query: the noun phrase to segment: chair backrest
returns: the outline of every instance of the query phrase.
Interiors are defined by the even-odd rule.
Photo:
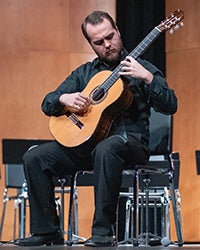
[[[25,152],[32,146],[41,144],[51,141],[51,140],[30,139],[29,139],[2,139],[2,152],[3,164],[22,164],[22,159]]]
[[[25,182],[25,178],[24,174],[23,165],[21,164],[5,164],[5,184],[6,188],[14,188],[21,189],[23,185]]]
[[[162,114],[151,109],[150,126],[150,142],[149,144],[152,158],[150,158],[150,165],[167,168],[170,170],[174,171],[174,184],[177,189],[179,185],[180,165],[179,154],[177,153],[173,153],[172,155],[172,135],[173,121],[173,117],[172,115],[168,115]],[[151,184],[154,185],[154,184],[160,186],[164,185],[167,186],[168,180],[168,178],[162,177],[163,178],[152,175],[152,179]],[[156,158],[155,159],[155,155],[161,155],[164,157],[160,158],[160,157]],[[170,159],[171,156],[173,161],[173,167],[175,168],[172,168],[172,163]],[[170,157],[168,156],[171,155]]]
[[[151,109],[150,126],[150,140],[149,145],[151,153],[151,155],[163,155],[170,154],[172,151],[172,115],[168,115],[162,114]]]

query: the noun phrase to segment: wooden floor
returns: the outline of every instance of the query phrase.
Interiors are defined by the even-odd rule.
[[[134,247],[130,244],[125,245],[121,245],[114,247],[94,247],[96,248],[90,247],[85,247],[85,246],[80,244],[72,246],[62,245],[64,246],[43,246],[33,247],[35,246],[30,247],[26,247],[16,246],[11,244],[5,243],[4,243],[0,245],[0,250],[31,250],[38,249],[53,250],[51,249],[58,250],[64,250],[68,249],[73,250],[89,250],[93,249],[110,250],[116,250],[114,249],[121,250],[132,250],[133,248],[136,250],[161,250],[161,249],[168,250],[172,250],[176,249],[187,250],[200,249],[200,244],[184,244],[184,245],[180,247],[181,246],[172,245],[172,244],[166,247],[162,246],[153,246],[155,247],[149,246],[142,246]]]

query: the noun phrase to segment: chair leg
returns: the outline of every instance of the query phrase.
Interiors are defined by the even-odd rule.
[[[170,181],[170,192],[172,204],[173,211],[174,217],[174,219],[176,231],[178,241],[178,245],[181,246],[183,245],[182,229],[181,216],[180,209],[180,205],[177,199],[175,191],[173,177]]]
[[[6,209],[6,204],[9,199],[7,198],[7,194],[8,190],[7,187],[4,191],[3,197],[4,195],[3,202],[3,207],[1,219],[0,232],[0,240],[1,240],[3,228],[5,215]]]
[[[70,246],[73,244],[73,211],[74,201],[74,197],[75,181],[75,175],[72,175],[71,179],[70,196],[69,206],[68,223],[68,228],[67,241],[67,245]]]
[[[178,241],[178,245],[181,246],[183,245],[182,228],[181,218],[180,207],[180,201],[179,203],[176,197],[174,183],[173,172],[175,168],[174,163],[173,156],[171,153],[168,157],[169,162],[170,161],[172,173],[171,171],[167,174],[169,174],[169,186],[171,198],[173,211],[174,217],[174,219],[176,231]]]
[[[131,199],[128,198],[127,202],[126,200],[126,212],[125,217],[126,215],[125,221],[126,225],[125,223],[125,231],[124,238],[125,242],[129,240],[129,229],[130,225],[131,211],[132,204],[131,203]]]
[[[145,185],[145,218],[146,222],[145,225],[146,223],[145,227],[146,225],[145,230],[145,245],[148,246],[149,242],[149,186],[150,180],[151,179],[148,178],[144,179]],[[143,226],[142,224],[141,226]]]
[[[139,170],[136,169],[135,171],[134,178],[133,182],[134,181],[133,185],[134,189],[133,202],[134,202],[133,225],[134,236],[133,239],[133,246],[138,246],[139,244]]]
[[[77,172],[71,177],[70,198],[69,204],[68,223],[68,236],[66,244],[70,247],[73,243],[76,244],[81,240],[81,241],[85,241],[86,240],[85,238],[78,235],[78,197],[77,182],[77,178],[80,173],[84,173],[83,174],[85,173],[81,171]]]
[[[64,209],[65,211],[64,206],[64,194],[65,192],[64,187],[66,180],[65,178],[61,178],[57,181],[60,183],[61,189],[61,204],[60,219],[61,229],[64,235]]]
[[[24,238],[26,233],[25,234],[26,230],[26,198],[22,197],[18,199],[18,203],[19,215],[19,238]]]
[[[169,207],[169,199],[168,188],[166,187],[165,186],[163,191],[164,191],[163,195],[160,200],[161,202],[161,238],[166,237],[170,238],[170,224]]]
[[[73,228],[74,236],[72,233],[72,235],[74,239],[73,241],[77,243],[78,243],[78,240],[82,238],[78,236],[78,191],[76,185],[76,179],[74,182],[74,187],[73,202],[73,208],[72,206],[73,212],[73,219],[72,217]]]

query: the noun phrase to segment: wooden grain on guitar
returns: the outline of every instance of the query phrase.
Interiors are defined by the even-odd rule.
[[[106,137],[110,129],[112,123],[114,119],[128,107],[131,102],[133,95],[128,88],[127,84],[123,82],[120,78],[109,89],[102,97],[99,101],[94,101],[92,95],[95,90],[99,87],[100,83],[104,82],[109,76],[113,72],[109,71],[102,71],[95,75],[90,81],[82,93],[86,96],[90,97],[91,101],[91,105],[88,112],[82,116],[75,114],[67,114],[57,117],[52,116],[50,119],[49,126],[50,131],[53,136],[57,141],[65,146],[72,147],[79,146],[90,139],[90,143],[94,145]]]

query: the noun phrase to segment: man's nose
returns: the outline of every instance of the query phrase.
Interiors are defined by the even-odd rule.
[[[106,48],[110,47],[111,44],[110,41],[106,40],[104,40],[104,44]]]

